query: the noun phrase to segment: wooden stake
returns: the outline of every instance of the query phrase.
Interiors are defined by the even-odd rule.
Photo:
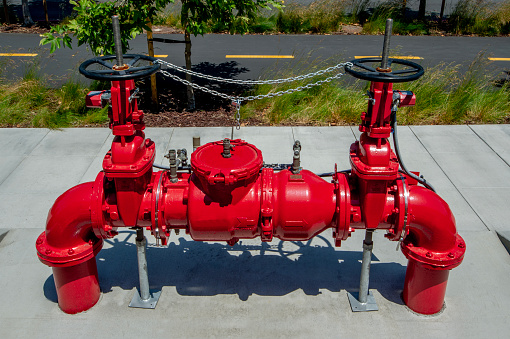
[[[158,107],[158,98],[157,91],[156,78],[156,74],[152,74],[151,77],[151,97],[152,103]],[[154,51],[153,42],[152,23],[148,21],[148,26],[151,30],[152,31],[147,31],[147,35],[148,51],[149,56],[154,57]]]

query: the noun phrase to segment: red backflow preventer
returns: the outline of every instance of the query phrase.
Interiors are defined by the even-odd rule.
[[[408,260],[403,296],[405,304],[414,311],[425,315],[439,312],[443,305],[449,271],[462,263],[466,245],[456,230],[455,219],[446,202],[430,189],[420,186],[415,178],[399,169],[399,159],[387,139],[392,131],[392,114],[394,106],[412,105],[415,101],[414,93],[393,91],[393,83],[383,80],[372,81],[367,112],[362,114],[361,138],[350,146],[351,171],[333,172],[331,183],[296,164],[280,171],[264,167],[262,153],[254,145],[242,140],[222,140],[202,145],[191,154],[191,171],[153,171],[155,143],[145,138],[143,116],[133,95],[135,84],[132,79],[113,80],[109,108],[110,127],[114,136],[111,149],[104,157],[103,166],[95,181],[73,187],[58,198],[49,212],[46,229],[37,240],[36,245],[39,258],[45,264],[52,267],[60,308],[68,314],[88,310],[98,301],[100,294],[95,257],[102,247],[103,239],[115,237],[119,228],[147,228],[158,240],[166,244],[172,230],[184,230],[196,241],[225,241],[232,245],[240,239],[260,238],[268,243],[274,239],[296,241],[307,240],[331,228],[337,247],[357,229],[386,230],[388,240],[401,241],[401,250]]]

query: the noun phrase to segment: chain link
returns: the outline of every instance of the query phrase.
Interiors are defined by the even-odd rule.
[[[153,63],[158,63],[165,66],[183,73],[188,74],[200,78],[218,82],[230,83],[237,84],[254,85],[275,84],[279,84],[303,80],[311,78],[331,72],[338,70],[345,66],[353,66],[353,64],[349,62],[341,63],[334,66],[329,67],[325,69],[299,76],[279,79],[271,80],[252,80],[230,79],[220,77],[216,77],[200,73],[195,72],[162,60],[158,59]]]
[[[285,94],[290,94],[296,92],[301,91],[330,82],[335,79],[338,79],[344,75],[344,73],[339,73],[333,76],[327,78],[323,80],[316,81],[316,82],[294,88],[276,92],[271,92],[264,94],[253,96],[234,96],[219,92],[215,90],[204,87],[181,78],[164,70],[160,70],[160,74],[161,73],[166,76],[182,83],[193,88],[210,94],[216,96],[236,102],[240,104],[244,101],[250,101],[281,96]]]
[[[241,125],[240,122],[240,117],[241,119],[240,113],[241,101],[235,101],[234,103],[236,110],[236,130],[240,130]]]

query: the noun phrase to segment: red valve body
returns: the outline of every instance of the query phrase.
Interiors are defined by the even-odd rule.
[[[111,149],[104,158],[103,169],[93,183],[82,184],[64,193],[55,203],[49,214],[46,231],[37,240],[38,255],[42,262],[53,267],[60,308],[68,313],[76,313],[90,308],[98,301],[99,293],[95,256],[102,247],[102,239],[116,236],[118,227],[146,227],[165,245],[172,229],[185,229],[195,241],[226,241],[233,246],[239,239],[261,237],[262,241],[271,241],[274,236],[282,240],[307,240],[331,227],[337,247],[355,229],[386,229],[390,240],[404,239],[402,250],[409,260],[404,289],[404,301],[414,311],[426,314],[439,312],[443,303],[448,271],[461,263],[466,246],[455,229],[455,221],[446,203],[434,193],[421,187],[398,172],[399,165],[387,139],[391,131],[389,110],[393,93],[391,84],[372,83],[371,89],[374,101],[370,103],[368,113],[363,114],[360,129],[364,134],[350,148],[351,173],[335,173],[331,184],[307,170],[296,172],[289,169],[276,172],[269,168],[263,168],[262,154],[256,147],[241,140],[231,140],[230,156],[225,156],[223,142],[209,143],[197,149],[191,156],[192,174],[179,173],[177,181],[171,180],[169,172],[152,172],[155,153],[155,144],[144,136],[143,113],[137,109],[136,100],[130,101],[129,97],[134,88],[134,81],[114,82],[111,91],[112,105],[110,126],[115,136]]]

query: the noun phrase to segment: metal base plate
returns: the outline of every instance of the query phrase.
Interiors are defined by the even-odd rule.
[[[136,290],[132,299],[129,305],[129,307],[137,308],[154,309],[156,306],[158,301],[161,294],[161,291],[155,291],[151,290],[150,293],[150,297],[147,301],[142,300],[138,291],[139,290]]]
[[[374,311],[378,311],[378,307],[375,299],[371,291],[369,291],[367,298],[367,302],[365,303],[360,303],[358,299],[358,293],[352,293],[347,292],[348,298],[350,302],[351,308],[353,312],[361,312]]]

